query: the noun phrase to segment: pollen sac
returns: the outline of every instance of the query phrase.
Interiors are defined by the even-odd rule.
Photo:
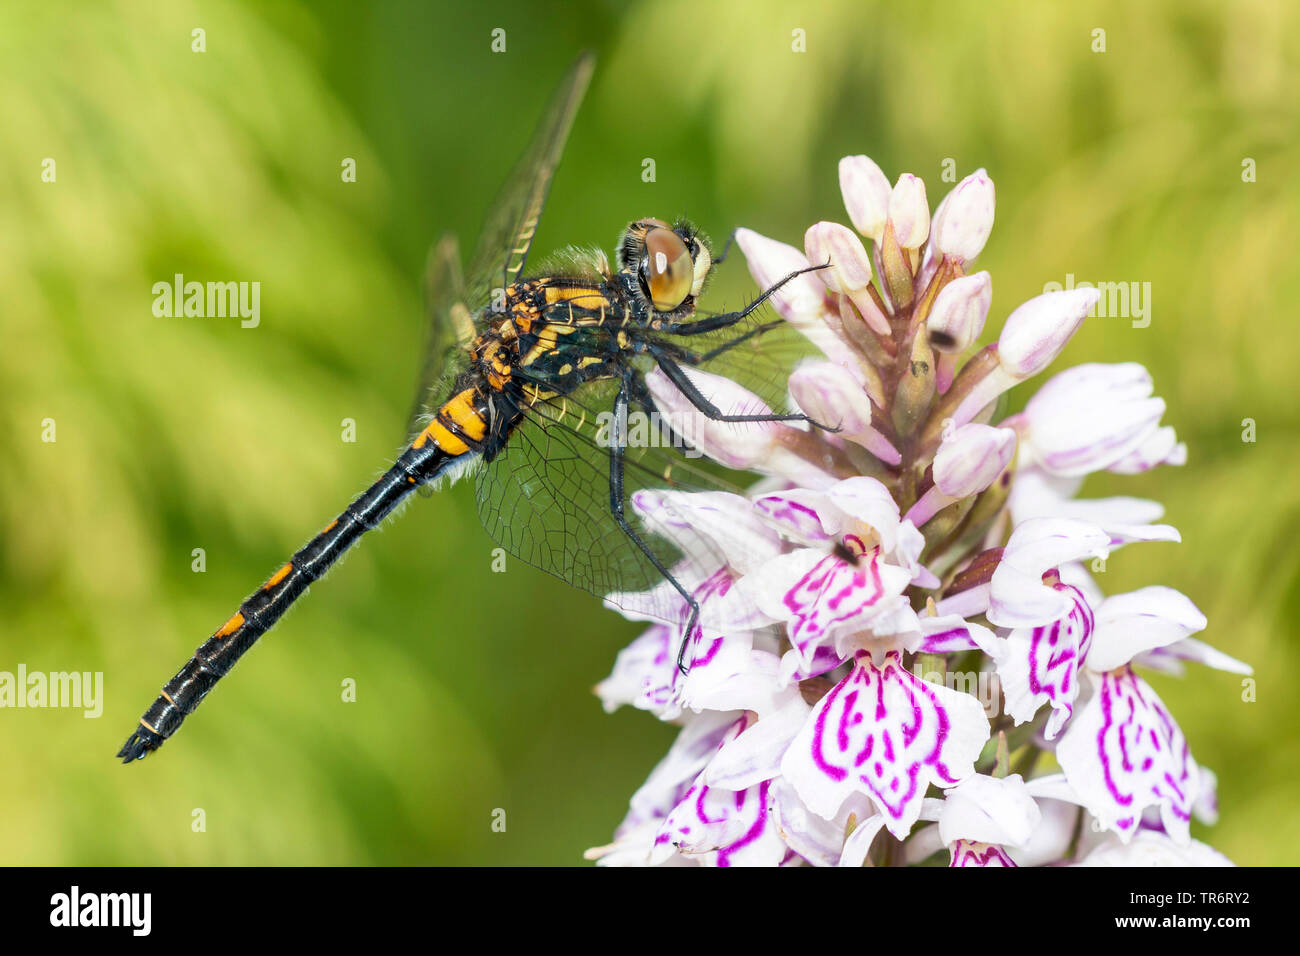
[[[666,228],[652,228],[645,235],[646,249],[641,268],[645,287],[656,310],[666,312],[678,308],[691,292],[694,281],[694,264],[684,241],[676,233]]]

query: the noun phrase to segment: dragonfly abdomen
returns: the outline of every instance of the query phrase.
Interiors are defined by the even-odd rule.
[[[393,466],[240,605],[239,610],[200,647],[176,675],[165,686],[117,755],[127,762],[138,759],[161,746],[248,649],[266,633],[315,580],[319,579],[364,533],[376,527],[410,493],[450,469],[465,453],[451,454],[434,441],[427,441],[410,446]]]

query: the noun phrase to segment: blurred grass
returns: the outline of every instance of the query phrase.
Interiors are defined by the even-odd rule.
[[[1200,669],[1155,684],[1183,725],[1197,759],[1219,772],[1222,822],[1196,832],[1241,863],[1293,863],[1300,843],[1296,618],[1300,614],[1296,349],[1300,16],[1286,2],[1035,5],[1002,1],[913,10],[844,0],[793,13],[785,3],[577,3],[557,12],[521,2],[483,5],[154,3],[6,5],[0,14],[0,577],[0,670],[104,670],[107,702],[99,720],[61,709],[0,711],[0,862],[26,864],[576,862],[583,847],[604,842],[672,733],[637,712],[604,716],[589,691],[636,629],[583,595],[515,563],[497,576],[467,486],[416,503],[359,550],[261,645],[159,756],[123,770],[110,757],[160,685],[253,586],[373,477],[397,449],[422,335],[418,283],[427,246],[448,228],[469,240],[550,88],[579,48],[600,52],[597,76],[554,188],[537,247],[611,242],[630,217],[687,213],[718,237],[740,223],[796,244],[813,220],[843,218],[834,166],[840,154],[866,151],[888,172],[921,174],[937,203],[945,158],[962,174],[985,165],[998,184],[998,224],[980,265],[994,274],[994,319],[1064,276],[1152,283],[1152,325],[1091,319],[1061,361],[1144,361],[1192,453],[1188,468],[1092,482],[1085,493],[1159,497],[1185,541],[1121,551],[1103,579],[1111,592],[1162,582],[1188,592],[1212,621],[1205,639],[1257,666],[1258,702],[1242,703],[1238,679]],[[261,281],[262,326],[243,330],[235,319],[155,319],[150,286],[179,272],[193,279]],[[737,302],[751,290],[742,265],[728,266],[711,303]],[[358,182],[340,182],[342,157],[358,160]],[[507,53],[489,52],[491,29],[506,29]],[[1242,158],[1257,160],[1258,182],[1241,182]],[[40,182],[43,158],[57,160],[57,183]],[[207,53],[190,52],[193,28],[206,29]],[[1242,419],[1258,422],[1258,442],[1241,442]],[[358,702],[340,701],[343,679],[356,679]],[[356,443],[340,441],[342,419],[357,421]],[[1092,53],[1092,29],[1106,29],[1107,52]],[[807,53],[791,53],[793,29],[806,30]],[[44,418],[57,422],[57,443],[40,441]],[[207,550],[206,573],[189,570],[196,547]],[[656,160],[657,182],[640,180],[645,157]],[[493,809],[506,810],[506,833],[491,831]],[[206,833],[190,829],[195,807],[206,811]]]

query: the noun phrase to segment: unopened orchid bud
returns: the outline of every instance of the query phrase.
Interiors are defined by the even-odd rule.
[[[815,266],[830,262],[830,267],[816,273],[829,289],[849,297],[858,306],[858,311],[876,333],[888,337],[891,331],[887,320],[875,305],[867,290],[873,276],[870,256],[858,236],[851,230],[837,223],[822,221],[809,228],[805,235],[805,251],[809,262]]]
[[[838,436],[862,446],[882,461],[895,466],[901,461],[900,452],[872,425],[872,404],[862,384],[845,368],[830,361],[811,361],[801,364],[788,379],[789,390],[799,409],[815,421],[840,429]]]
[[[889,213],[891,189],[888,179],[876,164],[865,155],[846,156],[839,162],[839,177],[842,196],[851,221],[859,233],[877,242],[881,240]]]
[[[931,345],[936,351],[944,353],[961,353],[976,342],[983,330],[991,302],[991,276],[986,270],[972,275],[959,277],[948,283],[938,294],[927,318],[927,329]]]
[[[1019,306],[1008,318],[998,341],[999,365],[1017,380],[1023,380],[1041,372],[1053,361],[1072,337],[1099,299],[1099,291],[1093,287],[1043,293]]]
[[[934,484],[909,511],[908,517],[919,526],[930,519],[939,510],[962,499],[976,495],[988,488],[1006,468],[1014,456],[1017,444],[1017,435],[1013,429],[992,427],[978,424],[967,424],[954,430],[940,446],[933,463]]]
[[[891,192],[889,203],[889,219],[893,226],[899,245],[905,249],[916,249],[925,243],[930,231],[930,213],[923,180],[911,174],[903,174]]]
[[[769,289],[792,273],[809,267],[810,263],[798,249],[788,244],[771,239],[751,230],[742,228],[735,231],[736,241],[746,258],[750,273],[760,289]],[[825,308],[824,285],[815,272],[807,272],[787,281],[767,300],[780,315],[792,321],[822,314]]]
[[[968,262],[978,256],[987,241],[994,221],[995,201],[994,184],[982,168],[961,181],[942,201],[934,216],[931,231],[932,245],[935,252]]]
[[[808,263],[817,265],[829,262],[830,268],[822,270],[816,274],[832,291],[847,294],[864,289],[872,280],[872,269],[870,257],[860,239],[851,230],[837,223],[822,221],[813,225],[805,232],[805,250]]]
[[[1096,303],[1100,293],[1094,287],[1044,293],[1019,306],[1007,319],[996,347],[998,366],[970,390],[952,416],[956,426],[972,420],[981,410],[1009,388],[1045,369],[1063,349]]]
[[[1013,429],[992,427],[973,423],[955,429],[946,441],[941,444],[933,463],[934,484],[946,495],[956,498],[965,497],[983,492],[1005,469],[1016,452],[1017,434]]]
[[[939,394],[945,394],[951,386],[959,355],[977,341],[983,329],[991,302],[991,276],[985,271],[969,276],[961,276],[949,282],[939,292],[927,317],[927,332],[931,346],[936,353],[937,371],[936,387]]]

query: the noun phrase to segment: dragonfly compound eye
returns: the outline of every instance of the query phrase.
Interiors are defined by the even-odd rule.
[[[694,285],[694,263],[683,239],[668,228],[655,227],[645,233],[645,254],[641,263],[642,279],[654,307],[657,311],[666,312],[677,309],[691,292]]]

